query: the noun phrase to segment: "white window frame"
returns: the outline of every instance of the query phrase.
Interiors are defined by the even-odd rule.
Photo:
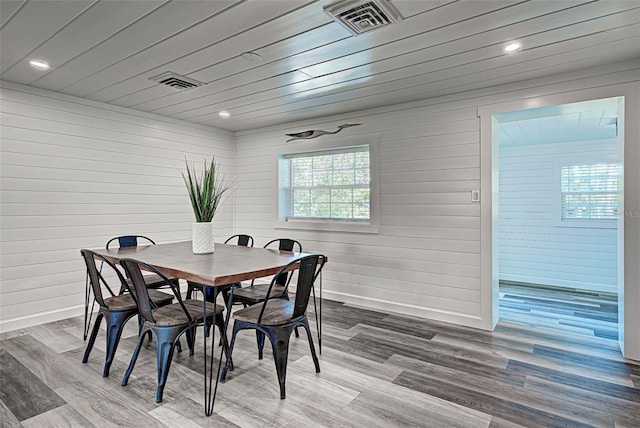
[[[274,228],[363,233],[378,233],[378,172],[377,149],[376,144],[361,140],[353,140],[338,146],[334,143],[320,142],[302,142],[290,147],[284,147],[287,151],[278,155],[276,160],[277,164],[277,183],[278,187]],[[289,218],[289,213],[291,208],[289,179],[288,168],[286,168],[286,157],[296,154],[301,154],[310,152],[340,150],[365,145],[369,145],[370,171],[370,216],[368,221],[364,220],[312,219],[296,218]]]

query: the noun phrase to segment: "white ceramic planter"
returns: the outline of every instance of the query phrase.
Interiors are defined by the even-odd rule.
[[[214,252],[214,224],[211,222],[196,222],[192,224],[192,249],[194,254],[206,254]]]

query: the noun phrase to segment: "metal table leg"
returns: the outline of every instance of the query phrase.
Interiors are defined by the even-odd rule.
[[[315,282],[312,287],[314,307],[316,322],[316,326],[318,337],[318,342],[319,352],[321,355],[322,349],[322,342],[321,338],[322,334],[321,332],[322,326],[322,270],[319,275],[320,284],[319,289],[320,301],[318,306],[316,303]]]
[[[317,312],[316,317],[320,319],[319,320],[319,325],[317,326],[318,332],[318,336],[319,352],[321,355],[322,351],[322,271],[320,271],[319,278],[320,283],[319,284],[319,292],[320,296],[319,309],[319,315]]]
[[[92,293],[91,282],[90,284],[89,273],[87,269],[86,276],[85,292],[84,311],[84,321],[83,340],[86,340],[88,336],[94,308],[95,301],[94,299],[91,305],[91,309],[89,309],[89,305],[91,300]]]
[[[207,364],[207,325],[206,294],[203,289],[203,298],[204,334],[203,333],[204,347],[204,375],[205,415],[212,416],[219,381],[222,361],[224,354],[224,346],[221,346],[220,355],[217,368],[215,385],[213,385],[214,352],[215,346],[215,321],[210,328],[213,332],[211,339],[211,352],[208,367]],[[230,317],[230,310],[228,310],[225,319],[225,328],[223,333],[224,337],[223,340],[227,341],[226,332]],[[234,287],[231,287],[228,299],[227,307],[230,308],[233,297]],[[213,300],[214,314],[217,312],[217,298]],[[230,367],[233,371],[233,364],[230,360]]]

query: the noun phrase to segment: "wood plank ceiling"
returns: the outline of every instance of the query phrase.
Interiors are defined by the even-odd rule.
[[[129,0],[0,0],[0,79],[230,130],[243,130],[460,92],[640,57],[640,1],[539,0],[523,1],[483,0],[392,0],[404,20],[354,37],[322,10],[329,0]],[[169,71],[206,83],[202,86],[182,92],[149,79]],[[506,55],[502,50],[505,44],[515,39],[523,45],[521,51]],[[42,71],[28,65],[31,59],[47,60],[52,68]],[[263,58],[258,63],[245,60],[239,54],[255,51]],[[218,112],[227,111],[232,115],[224,120]]]
[[[530,144],[543,144],[606,139],[615,141],[618,134],[618,117],[620,113],[617,98],[609,98],[562,105],[509,112],[495,115],[500,124],[500,134],[499,139],[501,147],[508,146],[520,146]]]

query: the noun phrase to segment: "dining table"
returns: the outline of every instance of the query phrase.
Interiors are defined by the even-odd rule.
[[[274,275],[284,266],[309,254],[298,252],[215,243],[214,252],[207,254],[193,254],[191,241],[185,241],[153,245],[93,250],[117,265],[121,259],[129,258],[144,262],[167,276],[195,282],[214,289],[227,285]],[[203,311],[205,326],[205,332],[210,331],[211,336],[211,350],[207,359],[207,347],[208,334],[203,334],[204,346],[204,396],[205,414],[209,417],[212,413],[218,387],[221,365],[224,352],[221,348],[216,374],[214,379],[214,355],[215,329],[207,328],[206,321],[207,317],[205,300],[203,298]],[[320,289],[319,298],[320,310],[316,312],[316,319],[320,351],[322,290],[320,277]],[[229,323],[230,311],[226,312],[225,326]],[[230,303],[233,296],[233,287],[228,298]],[[314,305],[315,303],[315,285],[314,287]]]

